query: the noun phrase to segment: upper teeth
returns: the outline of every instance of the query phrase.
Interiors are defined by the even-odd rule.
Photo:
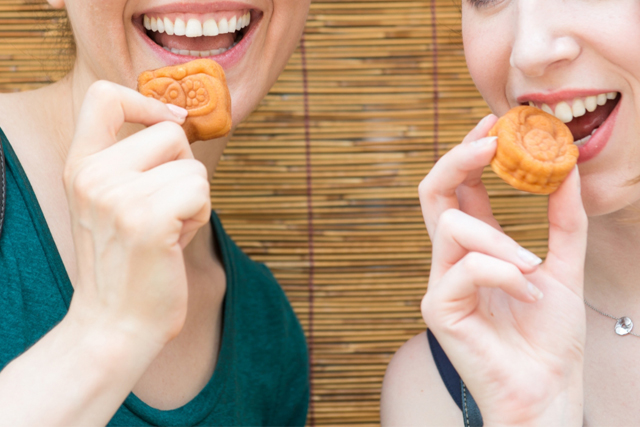
[[[568,123],[572,121],[574,117],[580,117],[589,112],[593,112],[597,107],[605,104],[609,98],[611,100],[617,98],[617,92],[610,92],[581,98],[576,98],[571,101],[565,101],[559,102],[553,110],[548,104],[544,103],[537,105],[533,102],[529,100],[529,106],[537,107],[550,114],[552,114],[565,123]]]
[[[251,18],[250,12],[247,12],[240,16],[226,17],[217,19],[213,17],[206,18],[201,18],[191,17],[187,19],[186,17],[151,17],[144,14],[143,21],[143,25],[147,30],[156,31],[161,33],[165,32],[169,35],[185,36],[189,37],[212,36],[216,36],[220,34],[233,33],[242,29],[249,25]]]

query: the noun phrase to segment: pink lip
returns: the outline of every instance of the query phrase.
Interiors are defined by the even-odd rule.
[[[168,5],[156,8],[137,14],[132,18],[134,26],[138,31],[143,40],[160,59],[168,65],[178,65],[195,59],[199,59],[200,57],[182,55],[175,54],[162,48],[146,35],[146,30],[142,24],[142,15],[154,13],[208,13],[220,11],[251,9],[251,23],[247,32],[236,46],[221,54],[209,57],[220,65],[227,71],[240,61],[246,53],[251,43],[258,28],[260,27],[263,15],[262,11],[257,11],[247,4],[234,2],[217,2],[212,4],[189,4],[185,3]],[[212,6],[215,6],[215,10],[212,10]]]
[[[153,8],[137,13],[133,16],[134,20],[145,14],[180,13],[200,13],[202,14],[223,11],[228,11],[248,9],[257,10],[254,6],[241,2],[225,1],[220,2],[208,3],[174,3]]]
[[[611,92],[618,92],[614,90],[606,90],[600,89],[594,90],[569,89],[550,93],[533,93],[522,95],[517,98],[517,102],[520,104],[531,101],[538,103],[555,104],[563,101],[572,100],[576,98],[592,96],[597,96],[595,95]]]
[[[604,148],[608,142],[612,134],[619,111],[622,103],[622,99],[619,99],[618,103],[609,116],[591,137],[588,142],[579,148],[579,153],[578,164],[583,163],[597,156]]]

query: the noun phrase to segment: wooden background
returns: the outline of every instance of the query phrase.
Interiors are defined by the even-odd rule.
[[[312,397],[308,425],[378,425],[380,387],[385,369],[394,352],[409,338],[425,330],[418,306],[427,285],[430,259],[430,243],[422,221],[417,196],[417,186],[437,158],[457,143],[488,111],[467,73],[461,42],[459,0],[398,1],[346,0],[313,1],[304,38],[276,85],[258,109],[235,133],[212,183],[212,201],[231,236],[257,261],[266,262],[284,287],[306,331],[312,356]],[[62,12],[49,10],[42,0],[0,0],[0,92],[35,88],[60,78],[67,66],[65,52],[60,53]],[[541,257],[547,250],[546,199],[516,192],[487,171],[484,178],[492,199],[495,214],[508,233]]]

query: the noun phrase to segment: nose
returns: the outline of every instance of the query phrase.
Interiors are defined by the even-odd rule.
[[[570,62],[574,60],[580,55],[581,47],[577,39],[571,32],[572,17],[563,11],[562,2],[557,0],[519,0],[517,4],[515,26],[515,38],[510,58],[510,65],[529,77],[540,77],[547,71],[549,67],[564,62]]]

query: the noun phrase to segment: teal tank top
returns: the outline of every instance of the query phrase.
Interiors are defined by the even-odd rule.
[[[131,393],[108,424],[112,426],[266,426],[305,425],[309,397],[308,354],[302,329],[284,293],[266,266],[252,261],[235,244],[225,232],[215,212],[212,212],[211,226],[220,249],[227,278],[227,289],[224,302],[223,330],[219,355],[214,373],[204,389],[192,400],[178,409],[165,411],[150,407]],[[0,128],[0,142],[6,158],[6,204],[0,241],[0,370],[21,354],[55,326],[67,313],[73,292],[73,288],[37,200],[25,173],[8,140]]]

